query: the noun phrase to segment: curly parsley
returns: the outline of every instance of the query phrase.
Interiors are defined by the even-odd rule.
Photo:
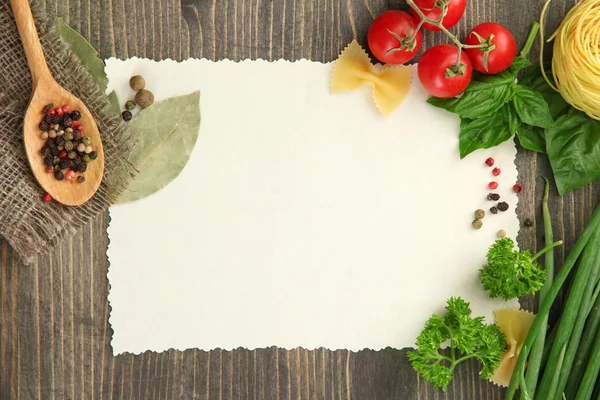
[[[445,315],[441,316],[434,314],[426,323],[416,342],[417,349],[407,354],[415,370],[427,381],[428,381],[445,391],[452,378],[454,370],[458,364],[472,358],[478,359],[482,365],[481,377],[485,379],[490,377],[499,364],[506,346],[506,338],[497,325],[483,323],[483,317],[472,318],[469,303],[458,297],[453,297],[448,300]],[[449,341],[449,356],[441,353],[441,345]]]
[[[488,264],[481,269],[479,274],[480,280],[485,290],[489,291],[490,297],[495,298],[499,297],[507,300],[529,294],[534,294],[542,287],[545,281],[546,273],[544,268],[534,261],[540,256],[547,251],[561,244],[562,241],[555,242],[533,256],[527,251],[520,252],[514,249],[515,246],[513,240],[509,238],[504,238],[496,241],[490,248],[487,254]]]

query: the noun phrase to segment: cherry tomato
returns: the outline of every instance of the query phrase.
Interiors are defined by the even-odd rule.
[[[464,14],[466,7],[466,0],[445,0],[448,1],[446,14],[442,20],[442,25],[447,29],[456,25]],[[426,17],[432,20],[437,20],[440,18],[442,11],[438,4],[441,0],[414,0],[415,5],[421,10]],[[423,28],[434,31],[440,31],[441,29],[428,23],[424,23]],[[420,18],[417,12],[411,8],[411,12],[418,22]]]
[[[507,28],[499,24],[490,22],[486,22],[479,25],[472,29],[467,36],[465,44],[470,45],[477,45],[484,42],[495,47],[491,50],[484,48],[480,49],[476,48],[469,49],[465,49],[472,62],[474,68],[478,71],[485,74],[496,74],[505,70],[511,65],[517,54],[517,48],[515,38]],[[485,51],[488,51],[487,62],[487,70],[485,63]]]
[[[431,95],[441,98],[447,98],[456,96],[464,91],[470,83],[472,76],[472,65],[470,60],[466,53],[462,50],[460,64],[456,65],[458,54],[458,47],[446,44],[431,47],[423,54],[418,65],[418,75],[422,85]]]
[[[420,49],[422,40],[422,35],[420,31],[415,31],[418,24],[408,13],[402,11],[392,10],[381,14],[374,20],[369,29],[368,34],[368,44],[371,51],[376,58],[382,62],[390,64],[404,64],[413,58]],[[410,38],[414,35],[414,40]]]

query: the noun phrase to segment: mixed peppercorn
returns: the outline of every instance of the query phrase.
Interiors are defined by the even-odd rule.
[[[81,115],[80,111],[76,110],[71,111],[71,107],[67,105],[55,108],[53,104],[47,104],[42,111],[44,115],[39,125],[41,132],[41,138],[46,141],[40,151],[47,173],[52,173],[56,180],[76,181],[80,183],[85,182],[85,178],[82,174],[87,171],[88,164],[97,158],[98,154],[92,147],[92,139],[88,136],[84,136],[84,125],[80,123]],[[45,195],[44,201],[48,200]]]
[[[144,109],[150,106],[154,103],[154,97],[153,93],[145,89],[145,79],[140,75],[136,75],[131,77],[129,83],[131,89],[137,92],[135,96],[134,100],[130,100],[126,102],[125,107],[127,109],[122,112],[122,117],[124,121],[128,122],[134,117],[132,112],[138,104],[142,109]]]
[[[499,203],[500,195],[492,192],[487,195],[487,201],[499,202],[489,209],[492,214],[497,214],[500,212],[506,212],[509,208],[509,204],[503,201]],[[485,215],[482,209],[475,212],[475,219],[472,223],[472,225],[475,229],[479,229],[483,226],[482,220]],[[499,185],[498,181],[490,181],[487,185],[489,189],[494,190],[498,189]],[[485,165],[490,168],[494,166],[495,161],[491,156],[485,160]],[[522,185],[516,183],[513,187],[513,191],[518,194],[523,190]],[[502,171],[497,167],[492,168],[492,175],[496,177],[500,176]],[[502,237],[507,234],[503,229],[498,232],[498,237]]]

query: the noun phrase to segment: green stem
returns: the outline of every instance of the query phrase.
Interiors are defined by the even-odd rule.
[[[538,334],[542,323],[547,316],[554,301],[584,248],[597,228],[600,221],[600,207],[597,207],[583,232],[577,241],[556,277],[544,300],[541,304],[538,313],[535,318],[523,345],[530,349]],[[520,379],[517,373],[512,375],[507,391],[506,400],[513,400]],[[518,370],[524,367],[529,355],[529,351],[521,351],[518,358],[515,369]]]
[[[540,29],[540,25],[538,22],[534,22],[531,28],[526,42],[520,54],[522,58],[527,58],[533,44],[537,36]]]
[[[520,370],[520,381],[521,397],[525,400],[531,400],[532,398],[528,390],[527,385],[525,379],[524,368]]]
[[[589,359],[587,367],[580,385],[576,395],[575,400],[590,399],[593,393],[594,389],[594,384],[598,375],[600,371],[600,336],[597,335],[592,352]]]
[[[539,397],[540,400],[551,400],[555,398],[557,393],[558,377],[561,368],[563,363],[566,350],[566,342],[562,347],[559,354],[557,364],[558,367],[554,373],[550,386],[547,392],[541,392],[543,397]]]
[[[541,325],[539,334],[532,347],[531,354],[527,368],[526,377],[526,383],[532,397],[534,396],[541,367],[546,339],[546,334],[548,326],[548,317],[546,316]],[[554,241],[553,236],[552,223],[548,203],[550,183],[546,177],[543,177],[546,183],[542,205],[545,239],[547,246]],[[538,307],[544,300],[549,289],[552,284],[554,276],[554,252],[552,251],[545,254],[545,261],[546,277],[544,285],[540,290]]]
[[[534,261],[542,255],[548,251],[554,248],[563,244],[563,242],[564,241],[560,240],[558,241],[557,241],[548,245],[537,253],[532,257],[532,261]]]

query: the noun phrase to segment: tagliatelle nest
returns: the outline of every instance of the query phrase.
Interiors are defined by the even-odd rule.
[[[387,116],[402,103],[410,88],[412,70],[412,66],[386,66],[382,68],[376,68],[371,62],[368,55],[355,39],[342,52],[334,65],[331,80],[330,91],[334,94],[356,90],[366,84],[373,86],[373,99],[378,109]]]
[[[506,309],[495,311],[495,322],[506,336],[507,348],[499,365],[490,379],[490,381],[504,387],[508,386],[522,347],[527,336],[535,316],[529,312],[517,309]]]

